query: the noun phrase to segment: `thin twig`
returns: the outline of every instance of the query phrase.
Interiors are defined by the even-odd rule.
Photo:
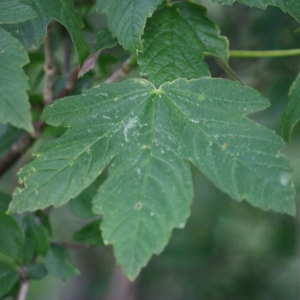
[[[47,35],[44,41],[44,46],[45,60],[44,69],[46,77],[45,83],[43,91],[43,97],[44,103],[45,105],[49,105],[53,103],[54,99],[54,88],[55,78],[56,68],[52,42],[52,38],[53,22],[50,22],[47,28]]]
[[[35,132],[34,134],[26,133],[21,136],[17,142],[12,145],[10,151],[6,153],[6,155],[1,159],[0,164],[0,177],[8,170],[12,167],[19,158],[25,154],[27,150],[31,147],[37,138],[39,137],[45,126],[45,124],[41,119],[34,124]]]
[[[68,32],[64,27],[63,30],[64,37],[63,42],[63,47],[64,51],[63,58],[62,71],[62,75],[65,76],[69,73],[70,69],[71,60],[72,48],[72,41],[70,36]]]
[[[68,95],[73,90],[77,83],[79,78],[78,79],[80,69],[78,68],[80,67],[76,67],[70,75],[65,84],[64,87],[61,91],[57,98],[58,99],[62,98]]]
[[[17,300],[26,300],[27,294],[29,289],[30,281],[28,280],[24,280],[21,282],[21,286],[18,294]]]
[[[18,296],[17,296],[16,300],[26,300],[27,295],[29,288],[30,282],[27,277],[27,275],[23,267],[20,269],[21,277],[21,286],[19,290]]]
[[[66,248],[71,249],[79,250],[87,248],[91,247],[90,246],[85,244],[74,243],[66,241],[61,241],[60,244]]]
[[[125,60],[122,64],[109,78],[105,80],[105,83],[113,83],[119,81],[120,79],[121,78],[127,75],[133,66],[136,65],[136,57],[132,56]]]

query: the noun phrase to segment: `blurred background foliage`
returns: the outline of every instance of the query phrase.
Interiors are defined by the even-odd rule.
[[[28,299],[33,300],[91,300],[98,299],[113,300],[117,299],[132,300],[138,299],[147,300],[183,300],[204,299],[208,300],[239,299],[275,300],[299,299],[297,292],[300,282],[299,277],[300,263],[299,231],[296,219],[286,215],[262,211],[249,205],[245,202],[237,203],[214,187],[199,171],[192,167],[194,176],[195,195],[190,217],[184,230],[175,230],[169,244],[161,255],[153,258],[134,283],[130,283],[115,264],[111,247],[99,247],[70,250],[72,262],[80,269],[81,275],[63,282],[50,276],[40,281],[35,281],[31,283]],[[300,34],[294,31],[300,26],[288,15],[276,8],[270,6],[266,11],[235,4],[231,8],[215,4],[208,0],[196,2],[209,8],[208,15],[219,27],[223,35],[227,36],[230,42],[230,49],[239,50],[270,50],[299,48]],[[280,117],[288,100],[288,91],[300,68],[300,57],[287,57],[285,58],[230,58],[230,65],[244,83],[258,90],[269,99],[272,105],[264,111],[251,116],[256,121],[280,133],[279,127]],[[129,55],[118,46],[102,52],[94,69],[80,78],[73,93],[79,93],[109,76]],[[75,216],[68,205],[52,210],[50,215],[54,241],[71,241],[74,232],[89,221]],[[43,47],[30,51],[31,63],[26,67],[31,87],[30,101],[37,109],[41,104],[41,93],[43,86]],[[290,143],[283,151],[289,158],[294,171],[292,175],[297,192],[300,186],[300,126],[296,126]],[[105,16],[96,14],[92,6],[80,6],[86,24],[85,37],[90,43],[92,47],[98,31],[105,26]],[[54,31],[57,67],[63,69],[63,46],[66,41],[66,33],[59,25]],[[13,189],[17,180],[14,173],[29,157],[29,155],[1,180],[0,188],[9,192]],[[48,128],[34,148],[38,148],[43,141],[51,137],[60,135],[62,131]],[[208,58],[212,77],[227,77],[214,61]],[[64,83],[68,74],[58,82],[57,91]],[[133,77],[139,76],[137,70],[133,70],[128,76]],[[75,65],[77,60],[73,54],[70,64]],[[12,131],[12,135],[19,135],[20,131]]]

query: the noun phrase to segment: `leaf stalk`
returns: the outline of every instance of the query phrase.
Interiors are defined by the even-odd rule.
[[[289,49],[285,50],[271,50],[263,51],[265,50],[260,51],[244,50],[231,50],[229,51],[229,55],[230,57],[253,58],[272,57],[278,57],[295,56],[300,55],[300,49]]]

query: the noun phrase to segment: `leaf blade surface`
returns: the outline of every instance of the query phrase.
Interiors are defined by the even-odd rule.
[[[29,110],[30,106],[28,101],[28,97],[26,92],[29,88],[27,81],[27,77],[25,73],[22,69],[23,66],[29,62],[28,56],[20,43],[1,27],[0,28],[0,106],[0,123],[4,124],[8,123],[16,127],[24,129],[29,132],[33,132],[33,128],[31,122],[31,115]]]

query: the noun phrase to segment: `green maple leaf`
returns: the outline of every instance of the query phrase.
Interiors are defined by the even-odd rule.
[[[31,122],[30,105],[28,101],[28,97],[26,92],[29,88],[27,81],[27,76],[21,67],[28,63],[29,59],[27,54],[24,50],[22,44],[1,27],[0,28],[0,123],[9,123],[16,127],[24,129],[30,132],[33,132],[33,128]]]
[[[74,44],[77,54],[79,63],[81,66],[90,53],[89,47],[83,38],[81,32],[81,27],[83,27],[83,22],[81,16],[74,7],[73,1],[69,0],[53,0],[49,1],[41,0],[23,0],[19,2],[29,5],[37,13],[37,17],[31,20],[21,23],[10,25],[5,25],[4,28],[17,38],[23,44],[25,48],[29,48],[32,46],[38,47],[43,41],[46,35],[48,23],[52,20],[55,20],[62,24],[68,31]]]
[[[289,102],[282,116],[281,121],[281,125],[283,137],[287,140],[289,140],[292,133],[293,128],[300,119],[300,73],[292,85],[289,92]]]
[[[108,21],[108,26],[112,33],[114,37],[117,37],[118,41],[124,48],[133,52],[137,50],[142,51],[143,49],[141,38],[146,22],[147,18],[151,16],[154,11],[164,0],[149,0],[145,1],[141,0],[119,0],[113,1],[101,0],[97,0],[97,8],[99,12],[106,12]]]
[[[228,59],[228,44],[227,39],[219,35],[219,31],[215,24],[206,18],[206,8],[190,3],[179,3],[181,2],[163,8],[154,14],[152,18],[148,20],[143,39],[144,51],[139,54],[138,63],[140,66],[141,75],[147,76],[150,81],[157,85],[180,78],[192,79],[210,75],[208,67],[204,60],[204,54],[209,53],[221,57],[226,63]]]
[[[101,225],[104,243],[113,244],[116,257],[128,276],[133,279],[150,258],[153,253],[158,254],[163,250],[169,239],[174,227],[183,227],[190,213],[189,208],[193,194],[190,162],[198,167],[221,189],[238,201],[245,199],[254,205],[266,210],[271,209],[278,212],[295,213],[293,186],[288,174],[290,169],[287,159],[277,153],[285,144],[275,133],[246,118],[245,115],[262,109],[268,106],[268,101],[262,97],[254,90],[223,79],[203,78],[189,81],[182,79],[156,87],[151,83],[142,79],[132,79],[118,84],[102,84],[88,91],[85,95],[69,97],[58,101],[51,107],[45,109],[44,120],[51,125],[68,127],[66,133],[61,137],[42,146],[35,159],[21,170],[19,175],[26,188],[16,190],[9,211],[14,212],[44,208],[50,205],[59,206],[79,194],[82,190],[93,182],[110,162],[108,179],[100,187],[93,200],[93,212],[104,216]]]
[[[218,3],[227,5],[231,5],[235,2],[239,2],[240,3],[251,7],[255,7],[260,8],[265,10],[268,5],[272,6],[276,6],[278,7],[283,11],[288,13],[292,16],[299,22],[300,22],[300,1],[298,0],[245,0],[213,0],[213,1]]]

